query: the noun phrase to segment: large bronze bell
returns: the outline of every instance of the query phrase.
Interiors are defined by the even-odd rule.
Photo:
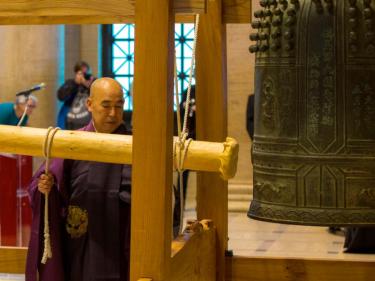
[[[249,36],[257,44],[250,47],[250,52],[256,52],[255,95],[255,132],[253,148],[254,168],[254,196],[248,214],[251,218],[284,223],[314,225],[362,225],[375,224],[375,0],[261,0],[262,11],[255,11],[255,20],[251,25],[259,31]]]

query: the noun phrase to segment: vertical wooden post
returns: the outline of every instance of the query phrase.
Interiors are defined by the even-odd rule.
[[[173,58],[174,36],[173,26],[174,22],[173,5],[171,0],[144,0],[135,2],[135,66],[133,132],[134,139],[133,148],[132,207],[131,250],[131,281],[143,278],[149,278],[156,281],[163,280],[169,275],[171,248],[171,242],[172,224],[171,220],[172,208],[171,203],[172,175],[173,95]]]
[[[227,91],[226,54],[226,26],[222,22],[222,0],[208,0],[207,14],[201,16],[197,49],[196,75],[197,129],[197,137],[200,140],[213,141],[224,141],[227,134]],[[217,229],[217,280],[221,281],[225,279],[225,251],[227,247],[228,225],[228,199],[227,182],[220,179],[219,174],[207,173],[198,173],[197,180],[197,214],[199,220],[207,218],[212,219]]]

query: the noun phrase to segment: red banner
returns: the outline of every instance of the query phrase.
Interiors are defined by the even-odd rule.
[[[27,246],[30,234],[31,216],[31,212],[27,190],[27,186],[29,183],[32,176],[32,157],[28,156],[24,156],[1,154],[0,157],[0,246]]]

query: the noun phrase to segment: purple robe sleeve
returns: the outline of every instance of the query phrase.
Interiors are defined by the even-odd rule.
[[[26,281],[48,281],[52,280],[57,281],[64,281],[63,246],[62,236],[63,218],[64,202],[62,194],[64,194],[63,187],[63,167],[64,163],[63,159],[52,159],[49,170],[55,176],[55,183],[49,195],[49,226],[52,254],[52,258],[47,260],[45,265],[41,264],[41,258],[43,254],[44,244],[44,235],[43,231],[44,227],[44,195],[38,191],[37,185],[39,176],[44,172],[44,166],[43,164],[34,175],[28,188],[32,210],[32,220],[30,240],[29,245],[26,264]]]
[[[26,281],[64,281],[64,268],[63,251],[64,247],[63,243],[64,213],[67,200],[67,193],[64,189],[64,159],[53,159],[50,163],[49,171],[54,175],[56,184],[52,189],[49,195],[49,219],[51,247],[52,253],[52,258],[47,260],[46,264],[42,265],[40,261],[43,254],[44,244],[44,197],[38,190],[37,185],[39,176],[44,172],[44,165],[42,165],[34,175],[28,188],[32,211],[32,218],[31,233],[26,263]],[[82,131],[95,131],[92,121],[85,127],[78,130]]]

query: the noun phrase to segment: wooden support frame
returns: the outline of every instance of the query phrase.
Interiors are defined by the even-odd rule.
[[[374,262],[356,261],[349,261],[338,259],[317,259],[287,258],[257,257],[244,257],[234,256],[226,259],[227,264],[226,277],[226,281],[316,281],[371,281],[374,277]]]
[[[48,0],[0,0],[0,24],[6,24],[10,25],[21,24],[99,24],[122,23],[129,23],[134,22],[135,16],[135,6],[136,0],[108,0],[104,1],[92,0],[68,0],[64,1]],[[227,23],[249,23],[250,19],[250,10],[251,0],[223,0],[223,20]],[[176,22],[191,22],[193,18],[191,14],[205,13],[206,9],[206,2],[209,0],[174,0],[174,12],[176,15]]]
[[[136,75],[134,93],[134,128],[133,180],[132,229],[132,241],[131,280],[165,280],[171,277],[171,260],[169,251],[171,222],[169,214],[171,210],[171,175],[172,159],[171,155],[172,141],[168,136],[172,134],[172,66],[173,26],[175,7],[172,0],[148,0],[135,2],[135,15],[137,40],[136,45],[136,72],[141,73]],[[87,1],[82,8],[81,2],[73,0],[55,2],[51,0],[3,1],[0,10],[0,24],[29,24],[90,23],[127,22],[133,19],[131,7],[121,0],[121,6],[116,6],[120,1],[109,0],[106,4],[112,10],[104,9],[98,5],[100,1]],[[191,246],[186,246],[176,255],[174,261],[183,260],[186,266],[183,253],[191,253]],[[149,100],[158,101],[150,104],[142,105],[141,93],[148,94]],[[153,125],[150,131],[143,118],[136,115],[145,117],[149,120],[158,120]],[[155,204],[145,211],[141,202],[152,202],[154,200]],[[148,84],[143,82],[156,73],[156,77]],[[151,232],[159,234],[151,240],[147,239]],[[206,1],[192,0],[185,3],[201,3]],[[155,48],[148,49],[154,42],[159,42]],[[155,142],[150,141],[149,135],[157,137]],[[162,187],[163,192],[156,190],[154,186]],[[167,93],[160,99],[159,92]],[[203,280],[211,280],[215,274]],[[146,167],[147,175],[143,174]],[[211,230],[210,236],[215,236]],[[191,242],[186,245],[196,245]],[[151,19],[158,18],[156,22]],[[154,164],[158,163],[156,170]],[[201,11],[192,11],[198,13]]]
[[[372,281],[374,277],[374,262],[356,261],[348,261],[337,259],[332,259],[328,260],[322,259],[309,259],[258,257],[245,257],[235,256],[226,258],[226,280],[231,281],[331,281]],[[12,248],[0,247],[0,272],[6,272],[16,274],[21,274],[24,272],[27,250],[26,248]],[[198,236],[190,237],[183,242],[184,245],[195,245],[192,247],[184,247],[181,253],[176,250],[175,257],[181,254],[181,258],[172,259],[173,266],[182,264],[186,267],[181,267],[179,271],[182,274],[177,277],[177,279],[172,276],[171,280],[184,281],[183,277],[188,275],[192,272],[186,268],[190,265],[185,263],[184,252],[190,252],[200,243],[196,241]],[[210,239],[211,232],[206,232],[199,235],[205,239]],[[172,243],[172,253],[174,247],[180,247],[181,242],[176,241]],[[200,259],[203,257],[199,255],[195,259]],[[153,279],[139,279],[149,281]],[[203,281],[208,279],[197,279]],[[195,280],[191,278],[187,280]]]
[[[196,115],[197,139],[208,141],[220,141],[226,138],[227,134],[227,85],[226,81],[227,77],[226,68],[226,26],[222,22],[223,5],[221,1],[208,1],[207,14],[201,15],[201,20],[198,39],[196,65]],[[217,231],[217,250],[216,254],[217,268],[217,281],[224,281],[225,277],[225,252],[227,248],[228,232],[228,183],[216,175],[211,173],[197,173],[197,215],[199,220],[206,218],[210,218],[214,221]]]
[[[26,257],[27,253],[27,248],[21,247],[0,247],[0,273],[22,274],[25,272]]]
[[[218,248],[218,264],[226,264],[225,271],[221,269],[219,277],[222,281],[224,272],[228,281],[293,281],[297,280],[312,281],[371,281],[375,274],[374,263],[336,260],[284,259],[249,257],[235,257],[224,260],[223,251],[226,247],[225,235],[227,231],[223,224],[226,220],[223,210],[225,205],[212,218],[219,221]],[[125,0],[107,0],[105,7],[101,5],[103,1],[90,0],[86,1],[70,0],[65,1],[43,0],[39,1],[35,0],[2,0],[0,6],[0,24],[53,24],[64,23],[68,24],[107,23],[129,22],[134,20],[133,7],[126,4]],[[209,34],[204,40],[204,44],[198,53],[213,52],[208,58],[219,57],[222,64],[225,59],[225,49],[223,45],[222,23],[250,23],[250,13],[251,0],[222,0],[221,4],[216,0],[209,0],[210,5],[219,5],[214,7],[214,13],[209,13],[203,24],[208,24],[205,33],[213,29],[215,34]],[[163,260],[171,264],[176,263],[178,259],[171,259],[170,240],[167,229],[171,226],[166,215],[169,211],[166,207],[159,204],[154,206],[158,214],[165,214],[161,221],[154,221],[155,216],[148,210],[146,214],[142,214],[137,227],[137,233],[141,235],[137,242],[150,241],[153,233],[162,230],[167,240],[163,241],[158,236],[159,247],[165,250],[159,254],[155,248],[145,256],[153,266],[151,270],[157,273],[154,278],[149,278],[152,274],[138,279],[145,281],[167,279],[171,277],[160,273],[161,267],[165,272],[170,271],[170,265],[160,264]],[[0,247],[0,272],[23,273],[26,257],[26,248],[14,248]],[[156,135],[162,134],[162,153],[167,162],[160,163],[167,171],[170,167],[166,151],[171,148],[171,140],[167,140],[167,135],[166,131],[170,130],[170,122],[168,129],[164,128],[161,134],[159,130]],[[143,191],[151,190],[148,199],[155,195],[158,199],[171,181],[164,173],[162,178],[158,177],[158,184],[161,184],[162,191],[157,192],[148,185]],[[225,111],[220,111],[225,101],[224,91],[218,89],[211,80],[211,84],[205,84],[201,87],[210,90],[212,85],[215,93],[220,92],[218,105],[213,106],[225,116]],[[217,131],[204,132],[204,123],[200,121],[200,131],[203,137],[208,138],[222,136],[223,130],[221,125]],[[210,211],[204,211],[202,202],[210,194],[205,194],[201,187],[199,214],[203,216]],[[201,74],[205,72],[203,62],[198,67],[198,82],[208,78]],[[223,87],[223,76],[225,68],[220,64],[219,87]],[[152,64],[156,68],[163,66],[162,76],[169,77],[166,81],[170,81],[170,75],[162,64],[158,66]],[[187,247],[174,256],[180,256],[182,262],[184,253],[192,250]],[[143,166],[142,153],[138,151],[135,158]],[[211,184],[215,182],[220,190],[225,184],[216,178]],[[215,69],[215,61],[209,60],[208,70]],[[142,266],[138,264],[138,268],[133,275],[133,280],[135,275],[143,272]],[[191,16],[179,15],[177,19],[191,20]],[[142,22],[153,15],[148,14],[138,18]],[[207,175],[203,175],[202,187],[205,183],[209,183]],[[133,211],[142,213],[143,209],[138,205]],[[159,258],[156,265],[152,259],[154,253]],[[211,200],[207,206],[218,209]],[[197,3],[203,1],[183,0],[187,3]],[[219,39],[219,45],[212,46],[211,38],[215,43]],[[167,3],[166,0],[148,0],[150,1]],[[142,186],[142,181],[138,175],[138,185]],[[199,114],[212,114],[212,112],[204,111]],[[144,142],[138,142],[139,151]],[[170,38],[165,38],[167,32],[163,32],[165,39],[169,42]],[[214,26],[221,26],[215,32]],[[195,245],[195,243],[189,242],[185,245]],[[222,198],[218,198],[218,203],[223,202]],[[142,223],[150,223],[144,228]],[[148,251],[144,245],[141,250]],[[61,6],[61,2],[70,5]],[[143,91],[135,89],[136,93]],[[212,124],[212,119],[206,124]],[[138,125],[143,120],[137,120]],[[151,218],[145,217],[151,213]],[[143,126],[136,126],[137,130]],[[160,130],[160,121],[157,126]],[[147,160],[148,166],[151,160]],[[161,202],[166,204],[168,200]],[[58,6],[47,6],[54,4]],[[208,47],[212,49],[203,50]],[[207,101],[201,100],[203,104]],[[152,92],[151,97],[156,93]]]
[[[67,0],[63,1],[49,0],[1,0],[0,7],[0,24],[68,24],[92,24],[99,23],[103,24],[108,23],[125,23],[134,22],[135,8],[136,0],[108,0],[104,1],[92,0]],[[174,0],[174,13],[180,15],[182,21],[185,17],[184,14],[189,13],[205,13],[205,8],[206,0]]]
[[[182,235],[172,242],[172,255],[171,266],[172,270],[168,280],[188,281],[195,280],[203,281],[216,280],[216,236],[215,229],[212,222],[207,220],[202,220],[204,221],[191,223],[187,228]]]
[[[135,57],[133,105],[133,136],[134,140],[133,151],[131,222],[131,243],[130,280],[137,280],[143,278],[149,278],[153,280],[166,280],[171,270],[170,256],[171,258],[172,222],[172,166],[173,104],[173,73],[174,57],[173,53],[174,41],[173,31],[174,19],[172,12],[173,8],[172,0],[144,0],[135,2]]]
[[[225,23],[244,23],[249,24],[251,19],[251,1],[254,1],[252,0],[223,0],[222,3],[222,22]]]

